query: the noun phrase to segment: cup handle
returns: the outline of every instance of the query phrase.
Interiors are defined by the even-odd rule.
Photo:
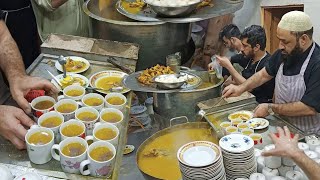
[[[80,163],[80,168],[79,168],[82,175],[89,175],[90,173],[89,167],[87,170],[84,170],[84,168],[90,164],[90,161],[89,160],[85,160]]]
[[[87,142],[88,144],[88,141],[93,141],[94,137],[93,139],[93,136],[89,135],[90,136],[86,136],[85,139]]]
[[[32,129],[39,128],[41,126],[37,125],[33,125],[29,128]]]
[[[58,161],[60,161],[60,155],[55,152],[58,151],[59,151],[60,146],[58,144],[54,144],[51,149],[51,154],[54,159]]]
[[[58,101],[59,101],[63,99],[65,99],[64,95],[60,95],[57,97]]]

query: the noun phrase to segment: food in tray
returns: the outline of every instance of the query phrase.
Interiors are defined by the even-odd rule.
[[[215,6],[214,5],[212,2],[212,0],[203,0],[197,7],[197,9],[208,6],[211,7]]]
[[[171,0],[145,0],[146,3],[149,4],[157,6],[168,7],[179,7],[186,6],[194,4],[199,3],[202,1],[200,0],[173,0],[175,1]]]
[[[146,157],[157,157],[168,156],[169,152],[167,150],[159,149],[152,149],[149,151],[144,153],[143,155]]]
[[[183,75],[182,75],[178,77],[175,75],[171,75],[156,77],[155,80],[156,82],[167,83],[176,83],[188,81],[190,79],[194,77],[194,76],[189,75],[185,74]]]
[[[86,68],[86,63],[82,61],[76,60],[74,60],[69,57],[68,57],[66,61],[65,68],[66,66],[66,71],[69,72],[74,72],[82,70]]]
[[[106,77],[102,77],[98,79],[97,78],[96,87],[102,89],[103,89],[108,91],[114,87],[118,87],[121,86],[122,81],[122,77],[116,76],[104,76]]]
[[[149,68],[143,71],[138,78],[137,78],[139,82],[146,85],[150,85],[154,77],[161,75],[168,74],[174,74],[174,73],[169,66],[162,66],[158,64],[156,66]]]
[[[67,77],[60,80],[60,84],[61,83],[63,88],[64,88],[71,85],[77,85],[84,86],[86,85],[86,81],[83,79],[79,77],[73,77],[69,75],[67,75]]]
[[[252,118],[253,118],[253,113],[250,111],[237,111],[239,112],[235,112],[229,115],[228,118],[230,121],[238,119],[236,120],[239,120],[246,121]]]
[[[247,122],[250,127],[254,129],[263,129],[269,126],[269,121],[265,119],[261,118],[254,118],[248,121]]]

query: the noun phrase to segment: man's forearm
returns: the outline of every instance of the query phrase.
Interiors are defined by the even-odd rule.
[[[24,76],[25,74],[25,69],[20,52],[14,40],[11,36],[10,33],[5,24],[4,21],[0,21],[0,66],[2,70],[5,74],[9,82],[10,83],[14,78]]]
[[[273,111],[277,114],[287,116],[306,116],[315,115],[317,112],[312,108],[299,101],[299,102],[288,103],[282,104],[271,104],[271,107]]]
[[[247,80],[232,66],[228,68],[227,68],[234,81],[238,84],[241,84],[245,82]]]
[[[320,167],[316,162],[311,159],[302,151],[301,152],[297,152],[292,158],[297,165],[301,168],[308,177],[311,180],[319,180],[320,178]]]
[[[243,92],[248,91],[250,91],[255,88],[260,86],[266,82],[272,79],[272,75],[271,77],[267,72],[265,68],[263,68],[263,69],[253,75],[243,83],[240,86]]]

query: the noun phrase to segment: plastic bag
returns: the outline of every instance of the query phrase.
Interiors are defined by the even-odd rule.
[[[211,58],[212,63],[213,67],[214,71],[215,70],[217,78],[221,79],[222,77],[222,69],[223,69],[221,65],[217,62],[216,57],[214,54]]]

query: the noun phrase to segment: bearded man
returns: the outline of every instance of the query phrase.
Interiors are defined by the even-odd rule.
[[[313,26],[310,18],[306,13],[298,11],[291,11],[283,16],[278,25],[277,32],[277,36],[279,40],[279,50],[272,55],[266,67],[261,70],[239,86],[231,85],[225,88],[223,92],[223,97],[238,96],[245,91],[256,88],[275,77],[274,103],[268,103],[260,104],[255,110],[255,117],[266,117],[271,113],[275,113],[286,117],[289,122],[297,127],[306,134],[320,134],[320,60],[320,46],[314,42],[312,38],[313,34]]]

